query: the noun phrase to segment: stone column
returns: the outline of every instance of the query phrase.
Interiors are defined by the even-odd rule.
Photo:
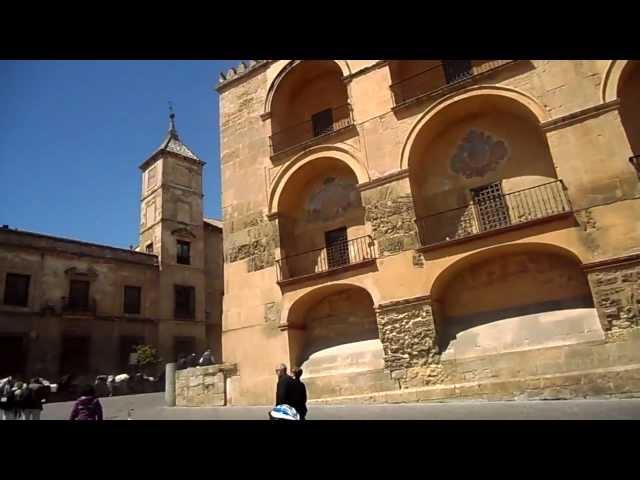
[[[639,257],[600,262],[584,265],[600,321],[608,341],[623,340],[632,328],[640,327],[640,254],[632,257]]]
[[[416,217],[414,209],[414,204],[408,177],[408,170],[403,170],[371,181],[358,186],[362,196],[362,200],[365,208],[365,220],[371,224],[373,237],[378,245],[379,256],[383,256],[419,247],[418,231],[415,221]]]
[[[165,401],[167,406],[174,407],[176,404],[176,363],[167,363],[165,369]]]
[[[435,327],[430,297],[424,296],[383,303],[376,307],[376,314],[379,331],[385,354],[385,366],[390,372],[392,378],[398,380],[402,387],[432,385],[444,382],[444,376],[437,347]]]

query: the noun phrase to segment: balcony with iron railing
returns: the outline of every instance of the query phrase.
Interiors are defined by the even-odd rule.
[[[505,194],[494,195],[477,200],[464,206],[429,215],[416,220],[423,249],[429,249],[509,230],[530,224],[570,215],[572,208],[564,184],[560,179],[551,182]]]
[[[345,130],[354,126],[352,109],[350,104],[346,104],[330,109],[328,109],[320,113],[325,115],[306,120],[290,127],[285,128],[272,134],[269,139],[271,156],[273,157],[283,153],[319,142],[329,136]]]
[[[97,304],[96,299],[92,297],[86,302],[74,300],[66,297],[62,297],[62,305],[61,309],[62,313],[67,315],[88,316],[95,316],[97,312]]]
[[[302,279],[324,275],[354,267],[374,263],[376,258],[374,242],[370,235],[364,236],[342,242],[338,242],[324,248],[317,249],[306,252],[285,257],[276,261],[278,283],[283,284]]]
[[[509,64],[517,62],[517,60],[494,60],[474,65],[469,61],[448,61],[437,64],[423,71],[394,83],[390,87],[393,98],[394,108],[399,108],[419,99],[445,94],[468,85],[480,77],[496,70]]]

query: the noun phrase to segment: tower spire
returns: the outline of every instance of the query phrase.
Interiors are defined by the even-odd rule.
[[[175,114],[173,109],[173,105],[171,101],[168,102],[169,106],[169,112],[170,112],[169,116],[170,120],[169,131],[169,135],[179,141],[179,137],[176,129],[175,122]]]

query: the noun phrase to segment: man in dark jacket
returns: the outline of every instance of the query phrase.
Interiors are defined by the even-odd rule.
[[[306,404],[307,400],[307,393],[305,384],[300,380],[303,373],[303,370],[300,368],[293,368],[292,371],[293,377],[294,403],[290,404],[296,409],[300,417],[300,420],[305,420],[307,412],[307,408]]]
[[[40,420],[41,413],[43,409],[43,404],[46,400],[46,389],[39,378],[32,378],[23,397],[23,414],[25,420]]]
[[[294,381],[287,373],[287,367],[283,364],[281,364],[276,367],[276,373],[278,377],[276,392],[276,400],[275,404],[276,406],[285,404],[291,406],[293,406],[295,391]]]

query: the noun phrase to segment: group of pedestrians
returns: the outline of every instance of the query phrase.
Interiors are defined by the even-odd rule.
[[[43,405],[47,400],[48,390],[40,378],[32,378],[28,383],[18,379],[14,380],[13,377],[8,377],[0,381],[0,410],[2,413],[2,420],[40,420],[41,413],[43,409]]]
[[[183,370],[189,368],[194,368],[200,366],[208,366],[214,364],[214,359],[211,350],[207,350],[199,357],[194,353],[187,356],[183,355],[179,356],[177,361],[176,368],[178,370]]]
[[[278,378],[276,390],[276,403],[275,407],[269,414],[269,419],[294,419],[305,420],[307,413],[307,398],[306,385],[300,380],[304,371],[300,368],[293,368],[291,377],[287,372],[287,368],[285,364],[281,364],[276,367],[276,374]]]

